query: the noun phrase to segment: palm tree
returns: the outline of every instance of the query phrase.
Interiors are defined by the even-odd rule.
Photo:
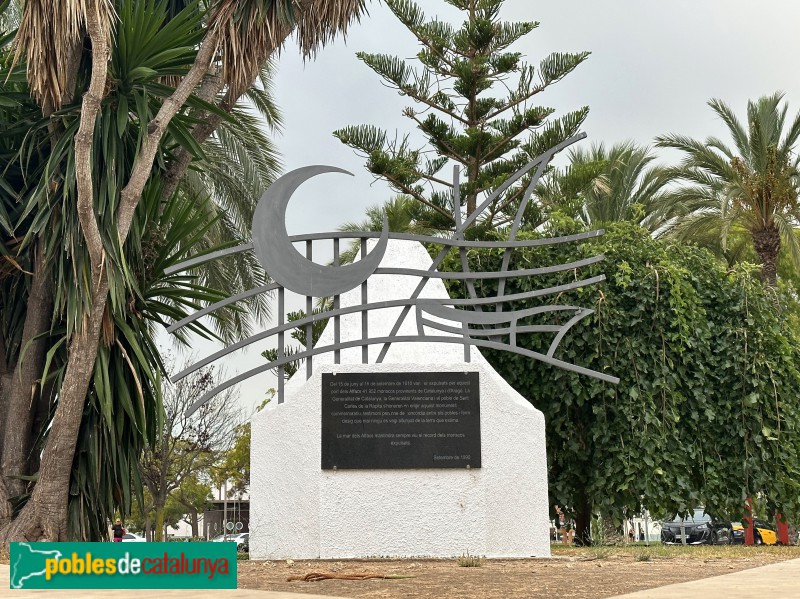
[[[42,449],[38,479],[24,507],[11,525],[5,486],[0,483],[0,537],[7,541],[21,538],[59,540],[89,536],[74,517],[71,488],[90,491],[92,476],[73,484],[73,473],[100,472],[101,461],[129,462],[151,434],[159,411],[160,358],[149,334],[153,323],[181,317],[190,304],[198,306],[219,297],[219,291],[206,286],[209,276],[195,272],[184,281],[168,280],[152,289],[153,262],[163,248],[175,248],[172,257],[185,256],[193,243],[207,238],[209,249],[222,241],[213,235],[241,223],[248,207],[238,213],[213,206],[224,184],[207,194],[179,195],[195,202],[170,209],[173,193],[191,165],[220,155],[213,146],[201,146],[217,130],[216,142],[223,143],[223,128],[242,94],[249,94],[265,63],[296,28],[303,53],[311,54],[347,26],[363,9],[363,0],[216,0],[201,4],[209,10],[199,12],[198,3],[181,0],[98,0],[53,2],[30,0],[24,3],[18,29],[0,37],[3,45],[12,39],[16,48],[10,77],[3,77],[0,84],[19,86],[8,93],[24,96],[25,118],[2,121],[30,129],[12,154],[24,167],[25,180],[8,194],[14,198],[15,234],[25,233],[15,255],[28,261],[15,280],[49,301],[13,301],[3,307],[3,332],[22,330],[15,342],[26,349],[26,360],[17,360],[12,386],[27,393],[13,393],[9,401],[21,411],[30,405],[30,389],[47,400],[46,436],[37,440]],[[88,510],[129,503],[130,488],[123,468],[116,472]],[[133,392],[129,404],[108,384],[113,380]],[[177,213],[199,224],[179,234]],[[86,445],[103,430],[102,446]],[[9,2],[0,2],[1,13]]]
[[[650,148],[639,146],[631,142],[621,142],[608,148],[603,144],[593,145],[588,151],[581,148],[573,150],[569,153],[570,164],[566,168],[553,170],[534,191],[546,211],[558,210],[574,217],[588,227],[598,228],[612,222],[625,221],[636,222],[653,233],[661,230],[669,219],[669,215],[664,210],[665,189],[671,179],[668,172],[653,163],[655,157]]]
[[[362,221],[345,223],[338,228],[342,232],[381,231],[385,222],[390,232],[423,235],[433,235],[449,231],[452,224],[443,220],[439,214],[423,205],[410,195],[398,195],[381,205],[374,205],[367,208],[365,212],[365,217]],[[354,241],[349,248],[342,253],[340,258],[342,264],[352,263],[360,250],[360,241]]]
[[[800,266],[800,246],[795,231],[800,213],[798,198],[800,179],[800,158],[794,151],[800,132],[800,113],[791,123],[787,122],[788,105],[782,104],[783,94],[777,93],[748,102],[746,128],[738,119],[731,108],[721,100],[712,99],[708,104],[725,123],[733,143],[733,149],[717,137],[709,137],[703,142],[682,135],[672,134],[657,138],[658,147],[678,149],[684,153],[683,161],[672,173],[686,184],[674,191],[669,200],[672,212],[678,215],[671,232],[681,239],[717,239],[721,248],[726,251],[729,239],[745,233],[751,242],[761,268],[763,281],[770,286],[776,285],[778,256],[785,247],[796,266]]]

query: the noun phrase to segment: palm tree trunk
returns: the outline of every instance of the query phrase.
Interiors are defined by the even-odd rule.
[[[773,223],[763,228],[752,232],[752,237],[755,250],[762,268],[762,279],[764,283],[771,287],[775,287],[777,280],[777,263],[781,245],[780,233]]]
[[[77,212],[87,249],[90,256],[92,287],[90,308],[85,316],[82,330],[75,333],[69,343],[67,368],[59,393],[59,400],[43,455],[38,480],[30,499],[18,517],[2,535],[5,542],[24,540],[67,541],[67,512],[69,485],[75,449],[87,393],[95,363],[109,287],[103,244],[93,206],[93,177],[91,158],[95,123],[105,91],[110,50],[111,12],[104,10],[109,7],[105,0],[96,0],[85,7],[86,28],[92,43],[92,62],[90,83],[82,101],[80,125],[75,136],[75,173],[77,192]]]
[[[85,318],[83,330],[72,337],[68,352],[68,365],[59,395],[59,402],[44,451],[38,482],[30,499],[21,513],[0,535],[5,543],[20,540],[67,541],[67,509],[70,474],[87,392],[95,364],[109,288],[103,245],[93,207],[91,152],[94,125],[106,83],[109,45],[97,11],[89,10],[87,14],[87,27],[93,46],[92,75],[88,91],[84,94],[80,126],[75,139],[75,165],[78,194],[78,215],[90,258],[93,282],[90,309]],[[151,123],[127,185],[121,192],[117,217],[120,242],[125,243],[136,207],[151,170],[158,147],[168,124],[206,73],[216,50],[219,31],[213,30],[206,35],[193,65],[173,94],[164,101],[157,115]]]
[[[0,459],[2,459],[2,447],[4,442],[6,415],[8,408],[8,397],[10,393],[11,375],[7,363],[7,352],[4,339],[0,332]]]
[[[46,268],[44,253],[44,241],[40,241],[37,250],[35,268],[28,297],[28,305],[21,346],[25,354],[18,361],[11,380],[6,409],[2,456],[2,471],[8,493],[11,497],[23,494],[25,487],[25,481],[12,477],[30,474],[27,470],[32,440],[32,424],[38,396],[41,391],[39,379],[42,373],[48,341],[44,335],[49,329],[51,321],[53,304],[52,283]]]
[[[43,337],[51,326],[53,305],[52,280],[46,271],[45,243],[41,238],[37,245],[21,346],[26,356],[7,372],[7,354],[2,339],[0,339],[0,433],[1,480],[6,476],[33,473],[39,469],[40,456],[33,451],[33,443],[45,425],[52,389],[44,393],[40,381],[38,385],[38,401],[35,392],[36,382],[43,371],[47,347],[47,339]],[[65,75],[62,102],[67,103],[72,102],[83,46],[82,39],[78,36],[72,42],[66,54],[67,60],[63,66]],[[10,521],[11,511],[7,501],[8,497],[20,494],[24,489],[23,481],[10,481],[10,490],[0,479],[0,528]],[[58,121],[50,121],[48,125],[52,146],[56,145],[64,132]],[[43,117],[50,118],[55,108],[47,101],[42,108]]]
[[[43,453],[39,478],[29,501],[4,534],[5,542],[30,540],[67,541],[67,511],[69,484],[77,439],[88,389],[95,363],[108,293],[108,278],[104,271],[95,283],[91,304],[92,308],[86,320],[85,329],[73,337],[68,352],[68,364],[59,395],[59,402]]]
[[[35,473],[39,470],[41,463],[41,448],[37,449],[34,444],[39,439],[49,422],[50,410],[56,391],[54,382],[52,380],[43,384],[36,405],[32,406],[34,410],[30,437],[31,441],[31,449],[28,456],[28,472]]]

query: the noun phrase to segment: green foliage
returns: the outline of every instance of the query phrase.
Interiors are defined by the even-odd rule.
[[[570,164],[565,168],[553,168],[533,192],[546,214],[558,211],[574,218],[590,228],[600,228],[614,222],[625,221],[636,222],[654,233],[665,227],[675,215],[668,211],[670,205],[665,201],[665,189],[674,179],[671,171],[653,164],[655,157],[650,148],[638,146],[631,142],[622,142],[608,148],[603,144],[593,145],[590,150],[576,149],[569,151]]]
[[[745,264],[728,271],[708,252],[688,244],[652,239],[645,230],[625,223],[612,225],[606,235],[596,241],[515,251],[510,269],[568,262],[603,252],[607,260],[577,273],[580,278],[606,273],[607,283],[540,299],[541,303],[593,306],[595,315],[580,322],[565,336],[554,357],[621,377],[617,387],[505,352],[484,351],[498,373],[545,414],[551,503],[576,511],[586,506],[605,517],[638,512],[643,505],[653,511],[676,514],[703,503],[709,513],[740,520],[746,496],[760,496],[769,514],[778,509],[792,519],[800,516],[800,420],[800,373],[797,362],[800,340],[786,315],[794,300],[762,286],[753,267]],[[574,281],[576,273],[568,272],[529,279],[511,279],[507,284],[507,295]],[[471,266],[476,270],[499,270],[503,251],[469,251]],[[518,336],[518,342],[527,349],[546,353],[552,338],[544,335]],[[564,218],[546,234],[571,233],[581,227]],[[475,283],[480,296],[495,295],[497,281],[481,280]],[[508,309],[529,308],[537,302],[509,302]],[[450,285],[451,294],[465,295],[463,287],[457,281]],[[521,232],[520,238],[537,237],[543,233]],[[461,270],[456,255],[448,266]],[[535,323],[552,324],[546,317]]]
[[[149,530],[152,531],[156,520],[156,512],[151,495],[147,489],[145,489],[140,502],[138,498],[133,501],[131,512],[124,522],[127,529],[139,532],[144,536]],[[186,507],[174,496],[170,496],[167,500],[163,512],[164,524],[171,527],[176,528],[186,513]]]
[[[172,500],[178,503],[181,516],[189,512],[195,511],[202,514],[206,508],[212,505],[212,488],[208,482],[203,482],[200,478],[208,478],[207,473],[200,471],[191,474],[183,478],[177,491],[168,499],[167,508]]]
[[[389,85],[417,104],[403,111],[426,139],[426,147],[413,147],[408,136],[391,138],[387,132],[370,125],[349,126],[333,134],[367,159],[367,170],[386,181],[395,192],[411,196],[427,208],[427,220],[436,230],[454,227],[454,191],[448,171],[441,172],[448,163],[455,164],[461,172],[459,207],[472,214],[481,199],[502,184],[513,173],[545,151],[576,133],[589,112],[586,107],[552,120],[554,109],[530,104],[533,98],[576,68],[590,55],[586,52],[550,54],[536,67],[525,62],[519,52],[509,51],[509,47],[539,26],[537,22],[502,22],[498,14],[504,0],[447,1],[465,14],[465,20],[459,28],[437,19],[427,20],[420,6],[409,0],[387,0],[387,6],[420,43],[416,67],[397,57],[359,52],[357,56]],[[479,224],[490,229],[493,223],[506,221],[514,211],[530,181],[530,175],[508,189],[493,202]]]
[[[293,339],[299,343],[299,347],[294,347],[288,346],[284,348],[284,355],[289,357],[302,351],[305,351],[307,336],[307,332],[310,327],[311,334],[311,347],[316,343],[326,327],[328,320],[325,318],[319,318],[310,325],[305,325],[292,329],[290,335]],[[284,370],[286,378],[290,378],[296,373],[303,361],[302,359],[291,361],[284,365]],[[278,353],[277,349],[268,349],[261,354],[269,363],[278,360]],[[306,312],[302,310],[287,314],[287,322],[297,321],[306,317]],[[329,309],[325,303],[312,311],[313,316],[321,316]],[[274,371],[277,377],[279,373],[277,368]]]
[[[231,484],[230,491],[235,494],[242,494],[248,490],[250,483],[250,458],[251,436],[251,425],[249,421],[238,426],[233,432],[234,441],[231,447],[224,453],[220,464],[215,467],[215,475],[218,479],[223,477]]]
[[[258,130],[257,117],[236,107],[230,116],[193,95],[169,125],[124,247],[120,246],[115,215],[122,187],[128,182],[134,158],[149,124],[172,89],[168,84],[187,71],[195,57],[203,23],[198,3],[120,0],[115,3],[118,16],[109,65],[109,83],[95,128],[92,158],[96,212],[107,255],[111,291],[106,320],[79,433],[70,486],[69,529],[73,539],[104,539],[107,518],[116,511],[125,516],[142,490],[137,464],[145,445],[154,443],[163,421],[161,390],[164,367],[155,339],[156,330],[230,294],[264,284],[264,272],[246,255],[167,276],[165,270],[188,257],[240,244],[259,196],[279,167],[273,144]],[[42,378],[49,393],[33,444],[33,453],[39,455],[46,441],[66,366],[69,341],[81,327],[89,298],[90,266],[76,211],[74,136],[79,124],[81,87],[87,84],[89,61],[79,70],[77,99],[46,119],[29,96],[23,59],[12,68],[7,56],[9,36],[0,35],[0,175],[0,332],[12,367],[22,354],[20,340],[35,249],[43,248],[54,291],[54,305]],[[178,338],[190,333],[229,340],[250,329],[249,313],[259,317],[267,313],[263,297],[244,305],[214,312],[209,323],[192,323]],[[180,148],[190,152],[196,167],[176,194],[161,198],[161,180]],[[269,87],[270,68],[263,69],[259,86],[247,92],[271,128],[281,124]],[[225,116],[218,133],[202,146],[189,133],[197,121],[195,110]],[[218,168],[209,168],[209,162],[223,162]]]

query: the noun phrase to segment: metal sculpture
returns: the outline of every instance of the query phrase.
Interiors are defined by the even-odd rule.
[[[338,232],[288,236],[285,224],[286,207],[296,189],[306,180],[323,173],[351,173],[331,166],[311,166],[295,170],[278,179],[263,195],[254,214],[251,243],[193,258],[170,268],[167,274],[185,270],[207,261],[240,252],[253,251],[274,283],[249,290],[208,306],[167,328],[171,333],[223,307],[262,293],[276,292],[278,322],[276,326],[235,343],[195,363],[172,378],[173,383],[196,370],[251,344],[277,336],[278,359],[233,377],[199,398],[188,410],[192,413],[218,393],[255,375],[278,368],[278,403],[284,402],[285,364],[305,359],[307,378],[313,373],[313,355],[334,352],[334,363],[339,363],[341,350],[361,346],[363,363],[367,363],[369,345],[383,345],[376,362],[382,363],[392,343],[435,342],[464,344],[464,361],[469,363],[471,346],[509,351],[568,370],[616,384],[618,378],[554,358],[554,353],[568,331],[594,310],[568,305],[549,305],[520,310],[504,311],[504,303],[556,294],[601,282],[606,276],[596,276],[557,286],[508,295],[505,290],[507,280],[579,269],[602,261],[605,257],[600,255],[566,264],[520,270],[508,270],[512,251],[516,249],[573,242],[603,235],[601,230],[547,239],[517,240],[516,236],[534,187],[554,155],[586,135],[582,134],[564,141],[529,163],[488,196],[480,206],[462,222],[460,208],[458,168],[454,169],[454,233],[448,238],[389,232],[385,221],[382,231]],[[464,232],[489,205],[518,180],[535,169],[531,181],[522,197],[507,241],[466,241]],[[390,238],[444,246],[427,270],[400,268],[383,268],[379,266]],[[410,298],[370,303],[367,296],[367,280],[374,274],[389,274],[422,278]],[[439,300],[418,297],[431,278],[465,281],[469,297]],[[467,248],[505,249],[499,272],[477,272],[469,270]],[[384,337],[369,337],[366,316],[370,310],[403,307],[389,335]],[[517,336],[531,333],[556,333],[546,355],[517,346]],[[306,317],[289,322],[285,321],[285,289],[306,296]],[[342,342],[340,338],[340,316],[356,313],[362,315],[362,339]],[[332,345],[311,347],[311,331],[314,321],[333,319],[334,341]],[[361,240],[361,261],[348,265],[340,265],[339,246],[342,238]],[[288,356],[284,351],[285,332],[298,327],[306,327],[306,349]],[[333,241],[334,266],[323,266],[312,261],[312,243],[319,240]],[[552,312],[574,313],[563,325],[540,325],[524,324],[527,317]],[[498,294],[493,297],[479,297],[475,288],[475,280],[498,279]],[[458,248],[462,272],[441,272],[438,268],[453,248]],[[361,305],[340,307],[339,295],[361,285]],[[417,335],[398,335],[401,325],[412,309],[416,311]],[[313,298],[333,296],[333,309],[320,314],[313,314]],[[370,238],[379,238],[377,244],[368,255],[365,241]],[[296,242],[306,242],[305,257],[293,247]],[[440,335],[426,333],[425,327],[446,334]],[[494,306],[494,311],[483,312],[484,306]],[[445,324],[430,317],[451,322]]]

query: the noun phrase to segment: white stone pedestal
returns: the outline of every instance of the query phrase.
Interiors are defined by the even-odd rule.
[[[463,347],[457,344],[410,343],[393,345],[383,364],[361,364],[361,348],[342,351],[342,364],[334,365],[332,355],[314,357],[312,377],[306,381],[302,370],[288,384],[285,404],[272,403],[252,418],[250,550],[251,559],[330,559],[368,557],[453,557],[466,553],[490,557],[550,556],[544,416],[511,388],[473,347],[469,364],[464,361]],[[478,371],[480,382],[481,469],[344,470],[321,470],[321,372],[434,372],[438,371]],[[392,275],[375,275],[368,281],[369,302],[410,297],[419,279]],[[420,244],[392,241],[381,267],[427,268],[431,260]],[[387,336],[401,309],[387,309],[370,313],[369,332],[371,337]],[[361,338],[361,315],[341,318],[341,340]],[[442,281],[430,280],[420,297],[447,297]],[[342,296],[342,306],[360,303],[360,288]],[[412,309],[399,334],[417,329]],[[326,346],[334,340],[330,323],[319,343]],[[370,360],[374,362],[380,348],[370,347]]]

